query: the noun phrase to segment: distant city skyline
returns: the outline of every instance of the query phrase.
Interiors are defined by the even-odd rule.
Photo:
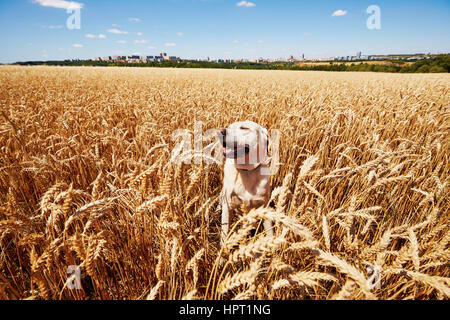
[[[185,59],[175,56],[168,56],[167,53],[161,53],[158,55],[113,55],[97,57],[90,59],[82,60],[78,59],[70,60],[68,61],[96,61],[114,63],[140,63],[172,61],[173,62],[181,62],[184,60],[223,63],[249,62],[260,63],[283,62],[296,62],[319,61],[324,61],[328,62],[335,61],[348,61],[387,60],[401,59],[408,61],[415,61],[432,58],[433,54],[424,54],[420,53],[400,55],[363,55],[362,52],[357,52],[356,55],[315,58],[307,59],[303,54],[299,57],[295,57],[292,55],[286,58],[281,57],[269,59],[263,57],[252,59],[246,59],[242,58],[236,59],[226,59],[222,58],[212,59],[209,56],[205,59],[195,58],[197,59]]]
[[[142,1],[138,0],[118,1],[83,0],[79,1],[51,0],[0,0],[0,34],[3,42],[0,54],[0,63],[37,60],[91,59],[95,57],[114,55],[156,55],[162,52],[185,59],[269,59],[293,57],[320,58],[346,56],[427,53],[450,53],[450,2],[442,0],[420,1],[338,1],[326,0],[311,3],[283,0],[274,1],[266,0],[243,1],[219,0],[188,0]],[[366,11],[373,4],[380,10],[380,28],[369,29],[368,20],[372,15]]]

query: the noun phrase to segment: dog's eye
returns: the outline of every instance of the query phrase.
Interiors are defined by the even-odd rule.
[[[248,130],[250,129],[246,127],[242,127],[241,125],[240,129],[243,130]]]

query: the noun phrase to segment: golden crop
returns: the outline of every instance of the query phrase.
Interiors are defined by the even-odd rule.
[[[0,68],[0,299],[416,299],[448,299],[450,295],[449,257],[450,78],[448,74],[403,74],[124,68],[27,67],[5,66]],[[226,127],[233,122],[246,119],[254,121],[269,129],[280,129],[279,171],[272,177],[272,208],[247,211],[236,221],[225,247],[219,248],[220,212],[219,203],[222,169],[218,164],[197,163],[175,165],[170,159],[175,143],[171,134],[178,129],[194,130],[194,121],[203,121],[203,130]],[[67,266],[79,266],[81,273],[81,289],[69,288]],[[252,230],[259,227],[261,219],[273,219],[276,229],[273,239]],[[204,139],[204,147],[213,141]]]

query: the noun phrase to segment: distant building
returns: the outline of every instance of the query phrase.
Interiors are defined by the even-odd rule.
[[[169,56],[167,56],[167,53],[160,53],[160,57],[161,57],[163,61],[168,61],[169,60]]]
[[[425,59],[425,57],[421,56],[411,56],[413,57],[408,57],[406,60],[410,61],[421,60]],[[428,59],[431,57],[426,57],[426,59]]]
[[[129,63],[137,63],[141,62],[141,57],[137,55],[133,55],[131,56],[127,56],[126,61]]]
[[[110,63],[111,62],[124,62],[126,59],[125,60],[123,56],[112,56],[111,59]]]
[[[160,53],[160,55],[156,56],[143,56],[139,55],[123,56],[109,56],[95,57],[90,60],[92,61],[116,62],[139,63],[153,62],[174,61],[181,61],[180,57],[174,56],[168,56],[167,53]]]

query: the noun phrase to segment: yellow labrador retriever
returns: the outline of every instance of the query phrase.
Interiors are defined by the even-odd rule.
[[[218,132],[219,139],[223,146],[223,153],[226,158],[224,169],[223,187],[221,196],[222,216],[222,221],[221,244],[223,244],[228,234],[229,229],[233,216],[237,209],[244,203],[250,209],[268,205],[271,192],[269,175],[270,167],[270,159],[268,156],[268,147],[269,139],[267,130],[256,123],[251,121],[244,121],[231,124],[227,129],[223,129]],[[269,236],[273,236],[272,224],[271,221],[264,221],[264,228]]]

